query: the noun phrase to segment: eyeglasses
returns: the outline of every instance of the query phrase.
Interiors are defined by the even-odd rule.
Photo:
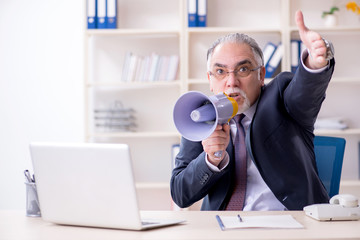
[[[261,65],[257,67],[252,69],[251,70],[249,66],[241,66],[238,68],[232,71],[229,71],[225,68],[216,68],[214,72],[209,71],[210,76],[214,76],[217,80],[222,80],[228,77],[230,73],[233,73],[236,78],[243,78],[249,76],[251,72],[255,71],[262,67]]]

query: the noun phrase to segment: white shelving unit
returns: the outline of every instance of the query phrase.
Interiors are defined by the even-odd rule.
[[[290,39],[299,39],[294,19],[296,9],[302,9],[308,27],[319,32],[334,43],[336,51],[336,65],[335,72],[319,117],[343,117],[349,124],[349,129],[343,131],[337,130],[317,130],[316,135],[344,136],[347,140],[343,171],[343,179],[358,179],[359,159],[358,152],[360,137],[360,111],[356,111],[360,98],[360,76],[357,70],[360,65],[360,59],[356,53],[360,53],[360,20],[352,13],[342,8],[339,18],[339,25],[333,28],[325,28],[321,16],[322,11],[330,8],[331,2],[324,0],[314,2],[309,0],[258,0],[255,8],[253,0],[208,0],[207,28],[187,28],[187,0],[156,0],[151,2],[144,0],[118,0],[118,29],[107,29],[85,30],[85,69],[84,79],[85,99],[85,129],[86,141],[126,143],[130,145],[140,198],[148,201],[140,201],[142,208],[156,210],[171,209],[169,186],[172,164],[171,150],[173,144],[179,143],[180,136],[173,125],[172,114],[173,107],[180,94],[190,90],[197,90],[210,94],[206,72],[206,52],[211,43],[218,37],[229,33],[238,32],[246,33],[256,39],[262,48],[269,41],[276,43],[282,42],[284,46],[284,56],[282,60],[282,71],[290,71]],[[165,55],[177,54],[180,58],[179,70],[177,80],[169,82],[122,82],[121,78],[125,55],[129,51],[141,55],[148,55],[154,52]],[[136,132],[117,132],[101,131],[94,127],[93,116],[94,108],[104,107],[119,99],[125,107],[133,108],[136,112],[138,128]]]
[[[324,22],[314,20],[319,17],[319,12],[329,9],[334,2],[328,1],[313,1],[308,0],[304,1],[291,1],[290,8],[292,13],[297,9],[303,9],[305,17],[308,17],[308,26],[322,34],[326,38],[333,42],[335,49],[336,63],[333,78],[327,91],[327,97],[324,102],[318,118],[331,117],[341,117],[348,124],[349,128],[345,130],[315,130],[316,135],[323,135],[343,137],[347,140],[342,171],[342,180],[359,180],[359,169],[360,114],[356,106],[360,101],[360,96],[358,92],[360,89],[360,75],[355,71],[360,65],[360,60],[354,53],[360,52],[360,22],[358,16],[350,11],[346,10],[345,6],[340,6],[340,11],[338,17],[338,25],[331,28],[324,27]],[[298,35],[293,18],[290,23],[290,33],[293,38]]]

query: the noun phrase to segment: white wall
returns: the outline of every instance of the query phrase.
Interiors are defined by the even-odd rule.
[[[23,169],[32,169],[28,147],[29,141],[83,141],[83,46],[83,30],[84,24],[83,1],[59,0],[0,0],[0,197],[0,209],[25,209],[25,191]]]

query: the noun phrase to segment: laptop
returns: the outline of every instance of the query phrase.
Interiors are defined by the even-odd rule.
[[[58,224],[95,227],[121,229],[142,230],[173,225],[183,222],[183,220],[142,220],[140,216],[129,148],[127,144],[79,143],[38,143],[30,143],[30,151],[35,175],[41,213],[43,220]]]

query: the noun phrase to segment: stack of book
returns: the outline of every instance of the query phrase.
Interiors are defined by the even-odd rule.
[[[100,130],[109,131],[119,131],[123,132],[134,131],[136,130],[136,124],[135,111],[131,108],[124,108],[120,101],[114,101],[116,102],[109,107],[110,108],[94,109],[94,117],[95,127]]]
[[[124,82],[135,82],[133,81],[142,82],[165,81],[172,81],[176,79],[178,71],[179,63],[179,55],[174,55],[166,56],[153,53],[148,56],[142,56],[135,54],[129,51],[125,56],[122,72],[121,81]]]

